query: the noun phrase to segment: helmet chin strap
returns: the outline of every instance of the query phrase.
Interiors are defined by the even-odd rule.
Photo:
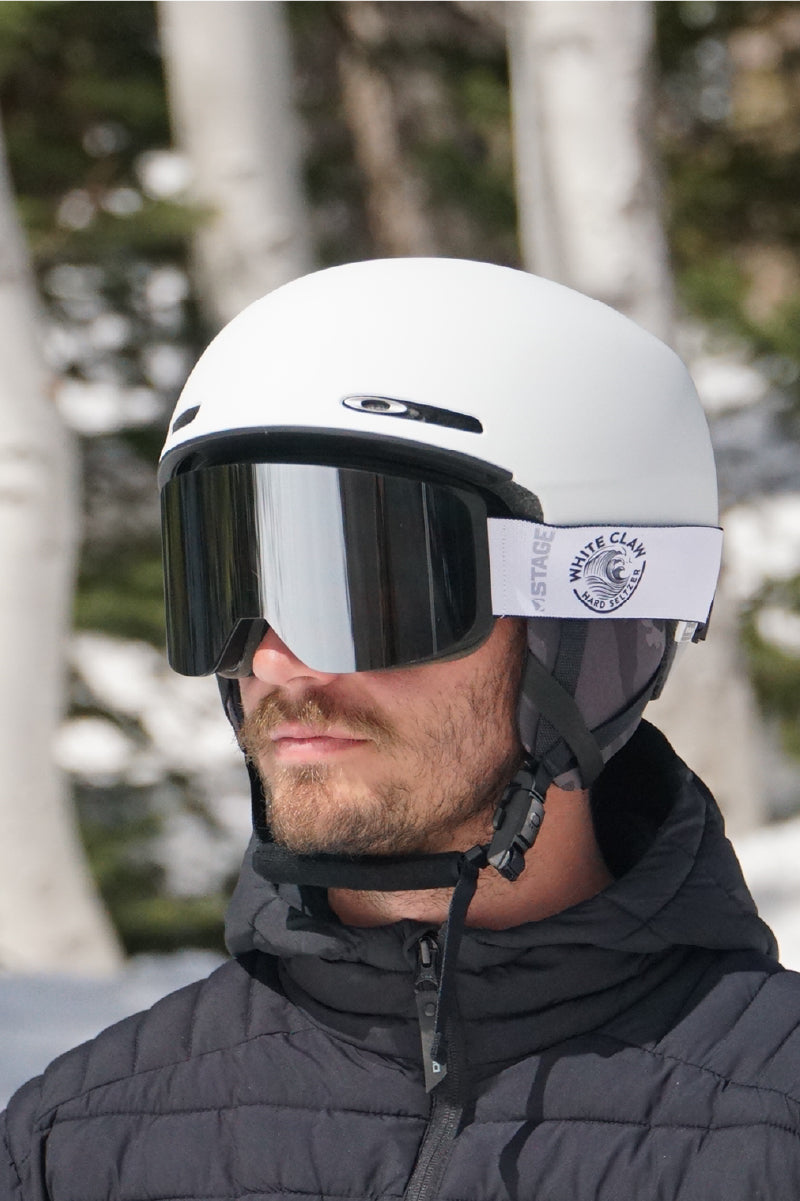
[[[600,746],[588,728],[573,696],[545,667],[535,655],[529,652],[526,656],[521,692],[535,700],[538,710],[560,736],[538,761],[529,755],[507,788],[493,818],[494,835],[488,848],[488,862],[508,880],[516,880],[525,867],[525,855],[533,844],[543,821],[546,792],[552,782],[568,765],[571,759],[576,760],[584,787],[590,787],[605,766]]]

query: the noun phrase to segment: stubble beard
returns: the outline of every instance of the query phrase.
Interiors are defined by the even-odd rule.
[[[519,652],[473,682],[445,707],[435,706],[401,735],[380,712],[341,704],[323,689],[310,690],[297,702],[275,693],[265,698],[245,720],[239,736],[242,747],[258,771],[264,791],[267,822],[275,842],[298,854],[330,853],[348,856],[429,853],[453,848],[462,829],[483,831],[467,839],[471,843],[488,837],[493,811],[522,760],[514,720],[522,663]],[[333,724],[374,742],[373,754],[383,778],[372,782],[359,781],[337,764],[275,765],[269,733],[283,722],[298,722],[322,730]]]

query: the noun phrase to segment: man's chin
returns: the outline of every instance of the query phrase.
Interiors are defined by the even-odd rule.
[[[266,815],[275,842],[296,854],[333,854],[349,856],[409,854],[421,850],[422,833],[403,805],[393,805],[379,794],[365,793],[355,801],[351,790],[344,796],[337,795],[336,789],[320,787],[320,780],[295,780],[290,787],[275,787],[268,795]]]
[[[293,824],[289,828],[272,820],[270,828],[276,844],[297,855],[333,855],[354,858],[368,856],[406,853],[390,842],[385,833],[376,846],[376,840],[364,838],[364,831],[348,833],[339,831],[335,836],[329,829],[322,831],[299,830]]]

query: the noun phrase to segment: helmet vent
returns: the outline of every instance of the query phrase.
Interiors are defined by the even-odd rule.
[[[367,395],[346,396],[342,401],[343,405],[353,410],[374,415],[392,417],[422,422],[477,433],[483,433],[483,427],[480,421],[473,416],[434,406],[415,403],[409,403],[386,397]]]
[[[171,432],[175,433],[189,424],[195,419],[200,409],[200,405],[196,405],[187,409],[176,417],[171,428]]]

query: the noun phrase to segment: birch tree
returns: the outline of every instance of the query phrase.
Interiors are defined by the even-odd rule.
[[[652,141],[651,53],[653,36],[652,5],[644,0],[571,0],[559,3],[525,0],[507,6],[520,238],[527,268],[584,292],[621,310],[667,342],[673,342],[674,316],[672,281],[660,207],[661,186]],[[664,694],[647,715],[667,733],[677,749],[704,776],[724,806],[733,828],[744,829],[760,818],[765,800],[757,769],[760,722],[738,649],[735,615],[728,600],[723,576],[708,643],[685,654]]]
[[[672,285],[659,202],[659,179],[649,134],[651,123],[650,64],[652,20],[650,4],[637,0],[572,1],[554,4],[526,0],[508,6],[511,21],[509,43],[512,86],[520,239],[525,262],[540,274],[579,289],[623,311],[666,341],[672,339]]]
[[[64,703],[64,652],[70,614],[76,537],[77,484],[72,449],[49,396],[36,338],[36,313],[31,272],[15,214],[4,153],[0,145],[0,415],[0,657],[4,671],[3,699],[0,708],[0,970],[104,973],[117,966],[120,952],[90,882],[69,800],[50,751]]]
[[[192,173],[191,197],[207,212],[195,239],[195,273],[202,299],[214,324],[223,324],[254,299],[312,268],[310,234],[300,181],[300,136],[292,105],[290,46],[282,3],[249,3],[244,0],[162,0],[158,10],[171,114],[177,143],[189,160]]]

